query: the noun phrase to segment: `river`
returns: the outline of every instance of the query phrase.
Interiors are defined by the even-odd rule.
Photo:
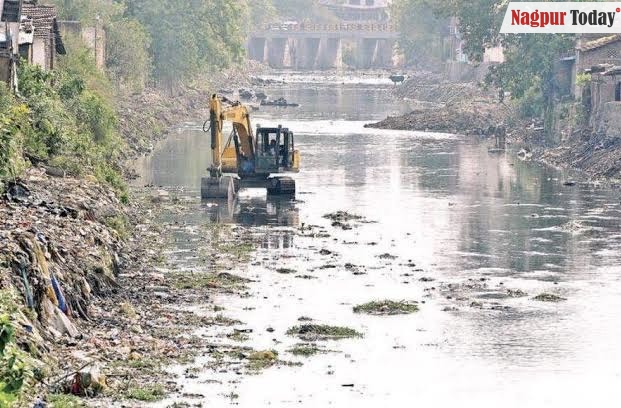
[[[621,398],[621,284],[621,205],[618,191],[590,184],[563,185],[570,175],[519,159],[514,154],[488,154],[487,144],[457,135],[366,129],[362,125],[408,109],[390,96],[391,83],[371,75],[360,78],[283,74],[286,83],[267,87],[267,94],[302,104],[296,109],[264,108],[254,114],[253,122],[266,126],[282,124],[294,131],[303,166],[296,178],[298,193],[296,202],[267,199],[262,191],[245,191],[234,205],[216,207],[204,204],[200,212],[183,216],[186,224],[216,222],[245,224],[262,240],[250,264],[234,272],[253,279],[250,296],[238,298],[223,295],[215,301],[252,330],[248,344],[257,349],[276,349],[282,359],[302,362],[303,366],[276,366],[252,376],[205,370],[195,379],[183,379],[184,391],[204,394],[203,406],[282,407],[389,407],[430,406],[525,407],[610,406]],[[152,183],[199,199],[200,178],[208,164],[209,142],[198,118],[179,127],[150,157],[139,162],[140,184]],[[365,337],[326,342],[327,353],[304,358],[288,355],[286,350],[299,341],[284,334],[302,316],[310,316],[318,322],[353,327]],[[352,313],[352,306],[377,299],[418,300],[421,311],[410,315],[376,316]],[[349,231],[333,227],[322,215],[343,209],[367,218]],[[192,265],[191,244],[180,244],[168,253],[179,265]],[[316,239],[297,233],[302,225],[319,225],[330,234]],[[543,302],[532,299],[540,293],[553,293],[567,299],[559,302]],[[275,272],[283,266],[317,278],[308,280]],[[343,265],[354,264],[357,275]],[[509,296],[519,290],[527,296]]]

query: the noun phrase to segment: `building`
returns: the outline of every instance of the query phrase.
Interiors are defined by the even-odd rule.
[[[324,0],[321,4],[328,9],[338,18],[344,22],[387,22],[389,18],[389,2],[386,0],[348,0],[344,1]]]
[[[83,26],[81,22],[77,21],[59,21],[58,23],[62,37],[66,39],[69,36],[73,36],[76,38],[80,38],[88,49],[92,51],[98,69],[102,70],[105,68],[106,52],[106,32],[102,25],[98,20],[94,26]]]
[[[19,49],[19,54],[30,63],[38,65],[47,70],[55,69],[57,54],[63,55],[66,53],[60,32],[56,8],[52,5],[35,4],[33,1],[24,1],[22,6],[21,19],[22,35],[20,36]]]
[[[621,65],[621,34],[615,34],[596,38],[588,37],[583,37],[578,40],[576,46],[576,69],[578,73],[595,65],[604,64]]]
[[[480,81],[484,79],[490,67],[500,63],[504,62],[504,49],[501,44],[491,47],[486,47],[480,63],[473,63],[468,57],[464,49],[465,44],[460,29],[459,21],[457,17],[451,17],[448,20],[443,33],[443,57],[447,79],[453,81]]]
[[[0,80],[11,86],[14,90],[16,85],[16,66],[18,59],[17,51],[20,26],[20,16],[22,4],[21,0],[0,0],[0,20],[2,24],[0,30]]]

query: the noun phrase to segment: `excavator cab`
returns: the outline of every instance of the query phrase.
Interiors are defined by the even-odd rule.
[[[267,174],[285,172],[295,172],[299,171],[299,152],[295,150],[295,145],[294,134],[287,128],[280,126],[276,128],[263,128],[258,125],[255,134],[257,144],[255,170],[256,174]]]

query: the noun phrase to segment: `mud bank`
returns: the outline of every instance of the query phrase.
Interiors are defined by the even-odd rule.
[[[163,226],[151,221],[164,208],[179,206],[179,200],[162,191],[132,191],[131,203],[121,202],[113,190],[97,182],[93,177],[73,178],[60,173],[53,177],[48,169],[34,165],[19,178],[0,186],[0,292],[2,299],[0,315],[8,317],[16,343],[22,351],[26,369],[27,391],[17,406],[31,406],[36,397],[52,406],[67,406],[74,398],[66,393],[90,397],[147,400],[156,396],[162,397],[172,386],[160,380],[164,373],[159,368],[194,354],[200,342],[183,329],[198,324],[194,315],[182,307],[199,298],[204,305],[210,291],[225,290],[235,292],[244,287],[233,276],[215,274],[215,265],[228,253],[220,248],[234,233],[222,230],[217,234],[210,234],[213,254],[204,272],[189,279],[185,275],[156,273],[164,258],[161,253],[165,233]],[[225,85],[234,88],[251,83],[251,76],[263,71],[262,66],[248,65],[241,69],[223,72],[206,87],[211,90],[186,89],[175,97],[153,90],[118,98],[119,131],[127,142],[126,160],[151,152],[157,140],[165,137],[171,125],[202,115],[207,107],[210,94]],[[220,314],[200,320],[201,326],[212,324],[226,327],[230,322]],[[100,406],[110,406],[108,400]],[[227,261],[229,268],[235,262]]]
[[[498,101],[497,95],[482,89],[475,83],[456,83],[440,82],[433,77],[417,75],[396,88],[394,92],[395,96],[408,102],[412,108],[412,112],[399,116],[391,116],[379,122],[366,125],[365,127],[400,130],[410,130],[449,133],[483,135],[490,126],[505,125],[509,122],[513,122],[514,113],[510,105]]]
[[[172,125],[207,116],[209,107],[209,100],[212,93],[227,90],[236,91],[240,88],[258,84],[252,78],[262,73],[266,72],[267,68],[261,64],[248,62],[241,67],[224,71],[214,76],[208,84],[200,84],[195,87],[184,87],[174,91],[158,89],[147,89],[141,93],[119,96],[117,112],[119,116],[119,130],[128,144],[129,150],[126,157],[131,158],[147,154],[152,151],[156,142],[165,138]]]
[[[549,149],[540,148],[536,150],[537,155],[536,159],[559,168],[572,169],[576,169],[581,171],[590,178],[596,180],[605,180],[618,182],[621,177],[621,143],[618,139],[612,140],[608,138],[596,135],[586,138],[564,143],[561,146]]]
[[[243,297],[248,280],[227,272],[252,252],[254,244],[242,228],[231,228],[214,224],[204,225],[197,233],[202,241],[200,254],[204,267],[199,270],[181,271],[167,264],[165,253],[177,230],[185,230],[187,226],[162,222],[162,214],[201,210],[194,197],[183,197],[152,189],[134,190],[132,205],[122,205],[112,192],[89,180],[51,178],[38,169],[30,169],[19,183],[9,183],[6,194],[0,199],[0,238],[3,244],[0,250],[0,286],[15,304],[16,310],[12,317],[17,341],[28,354],[29,369],[36,373],[20,406],[30,406],[36,400],[58,406],[71,402],[103,407],[116,406],[142,406],[145,402],[161,399],[170,392],[180,391],[178,381],[163,369],[176,363],[189,362],[198,354],[216,353],[229,356],[251,372],[280,362],[276,356],[265,361],[253,354],[261,351],[236,344],[236,336],[244,336],[229,327],[240,322],[226,317],[222,309],[210,299],[217,293]],[[231,336],[231,344],[214,346],[194,331],[199,327],[203,329],[211,327],[223,337]],[[214,365],[231,363],[220,358]]]

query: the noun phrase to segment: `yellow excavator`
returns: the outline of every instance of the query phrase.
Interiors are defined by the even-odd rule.
[[[211,134],[212,165],[208,168],[209,176],[201,179],[201,198],[206,199],[232,199],[241,188],[266,188],[268,195],[295,196],[295,180],[290,177],[278,175],[282,173],[299,171],[300,161],[300,153],[295,148],[294,134],[286,127],[266,128],[257,126],[255,135],[253,133],[248,109],[239,102],[234,102],[224,108],[223,102],[231,102],[214,94],[210,101],[210,116],[203,126],[203,130]],[[225,121],[231,122],[233,130],[228,140],[224,144],[223,127]]]

